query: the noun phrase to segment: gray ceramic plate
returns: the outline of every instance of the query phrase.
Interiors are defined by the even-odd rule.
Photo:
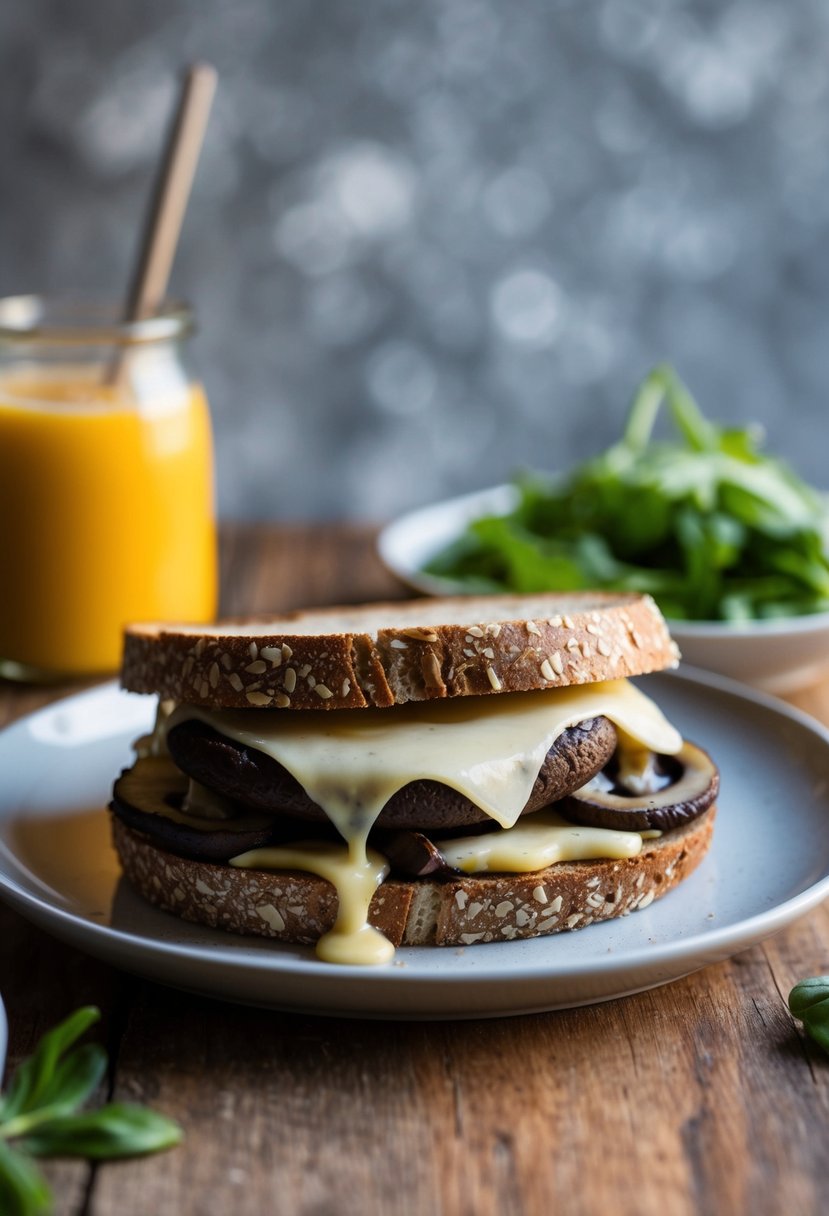
[[[57,937],[112,963],[157,981],[217,997],[281,1009],[353,1016],[404,1018],[471,1018],[548,1010],[610,999],[662,984],[743,950],[789,924],[829,895],[829,731],[786,706],[719,677],[699,674],[649,676],[643,683],[685,735],[710,747],[722,770],[722,793],[713,850],[693,876],[664,899],[629,917],[548,938],[454,949],[404,948],[390,967],[359,969],[319,964],[312,952],[190,926],[143,903],[122,881],[110,846],[105,808],[112,779],[130,757],[130,741],[150,724],[150,699],[129,696],[110,684],[59,702],[16,723],[0,735],[0,896],[29,919]]]

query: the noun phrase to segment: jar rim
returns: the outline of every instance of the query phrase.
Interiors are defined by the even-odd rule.
[[[190,306],[181,301],[165,301],[152,316],[130,321],[122,320],[123,306],[92,298],[51,296],[29,294],[0,297],[0,345],[25,343],[67,346],[108,346],[123,347],[170,341],[185,337],[194,330],[194,318]]]

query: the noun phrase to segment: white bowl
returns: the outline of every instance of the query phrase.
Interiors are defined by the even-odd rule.
[[[753,686],[779,695],[790,693],[817,683],[829,673],[829,611],[809,615],[737,624],[707,621],[668,621],[670,630],[682,653],[683,660],[691,664],[724,674]]]
[[[741,624],[711,621],[668,621],[670,629],[687,663],[720,673],[775,694],[785,694],[810,686],[829,673],[829,611],[810,615]],[[469,522],[484,514],[507,514],[517,502],[517,493],[513,486],[503,485],[411,511],[383,529],[378,539],[378,551],[386,566],[408,586],[430,595],[445,595],[465,591],[462,585],[421,572],[424,564],[464,531]]]

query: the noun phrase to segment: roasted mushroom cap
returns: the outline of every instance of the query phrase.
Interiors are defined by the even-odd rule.
[[[168,731],[167,742],[171,756],[179,768],[206,787],[255,812],[291,815],[324,823],[329,822],[323,809],[313,802],[293,775],[274,759],[263,752],[230,739],[198,720],[185,720]],[[617,740],[615,729],[606,718],[598,717],[567,729],[554,741],[540,771],[523,814],[539,810],[589,781],[612,758]],[[433,780],[415,780],[397,791],[385,805],[376,823],[379,829],[426,831],[450,831],[491,822],[487,814],[457,790]]]
[[[217,862],[224,861],[244,851],[284,839],[284,831],[271,816],[244,811],[234,818],[204,818],[183,812],[182,807],[188,786],[188,780],[164,757],[140,759],[115,782],[111,810],[129,826],[148,835],[167,851],[183,856]],[[290,821],[294,839],[301,834],[294,821]],[[306,824],[302,831],[309,836]]]
[[[609,791],[599,788],[600,782],[596,780],[560,801],[557,807],[567,819],[592,827],[637,831],[654,830],[666,831],[695,819],[714,803],[719,789],[719,775],[716,766],[704,750],[686,741],[676,757],[664,757],[667,770],[679,772],[676,779],[657,792],[633,796],[614,785]]]

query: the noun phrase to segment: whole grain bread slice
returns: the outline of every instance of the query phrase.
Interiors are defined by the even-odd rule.
[[[649,596],[590,592],[563,595],[466,597],[372,604],[292,613],[280,617],[223,621],[209,627],[157,623],[132,625],[126,629],[121,684],[129,690],[215,708],[285,708],[322,710],[390,705],[436,698],[524,691],[634,676],[677,665],[679,654],[657,607]]]
[[[656,839],[645,841],[641,854],[630,859],[560,863],[534,873],[467,876],[449,882],[389,880],[377,888],[368,918],[394,945],[459,946],[552,934],[621,916],[645,907],[677,886],[703,859],[711,843],[716,807],[712,807],[697,819]],[[311,944],[333,926],[337,908],[336,890],[326,880],[304,872],[253,870],[182,858],[162,850],[147,837],[113,817],[114,843],[128,881],[149,902],[188,921],[243,935],[265,936],[286,943]]]

